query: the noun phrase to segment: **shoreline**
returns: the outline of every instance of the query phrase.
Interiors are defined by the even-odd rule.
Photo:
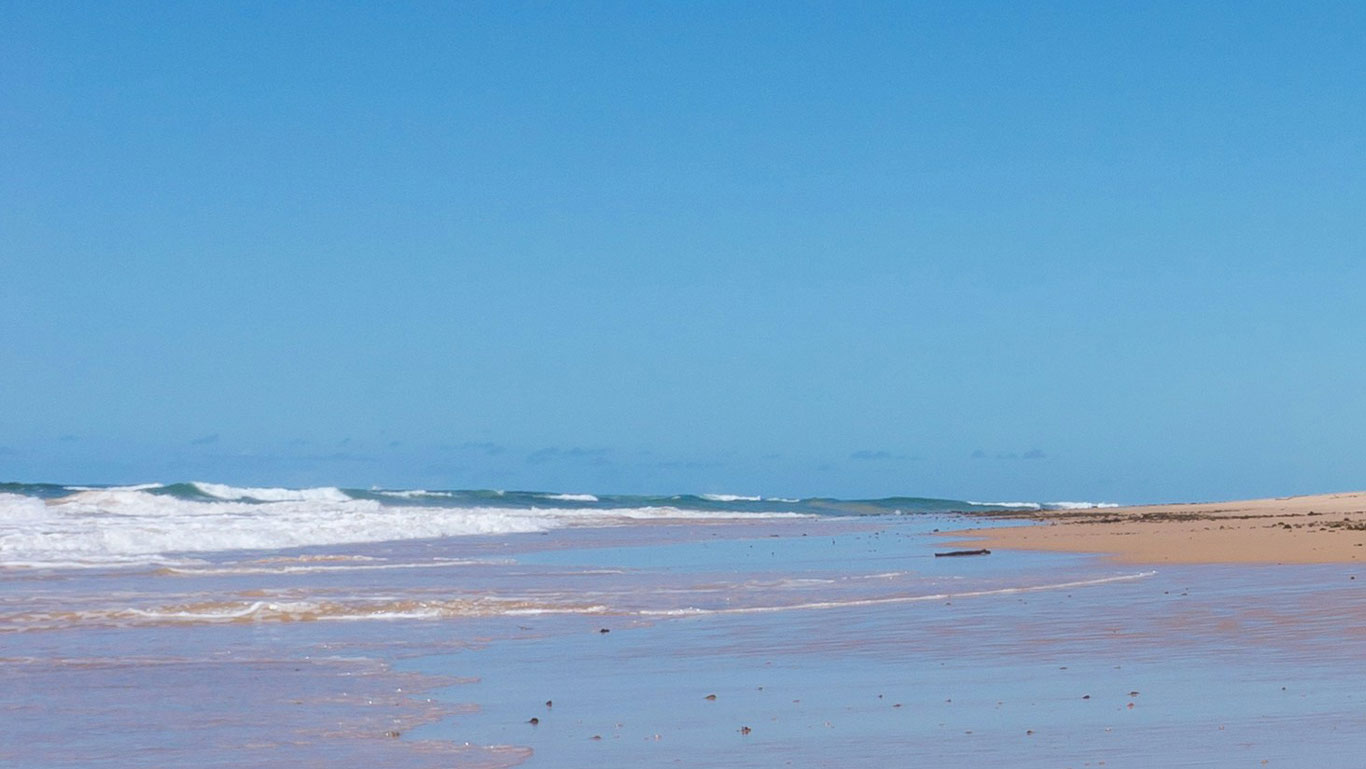
[[[955,546],[1057,552],[1105,554],[1110,561],[1129,564],[1214,564],[1312,564],[1366,562],[1366,492],[1341,493],[1208,503],[1186,503],[1085,510],[1034,511],[992,515],[994,519],[1032,520],[1041,525],[965,529],[940,533]]]

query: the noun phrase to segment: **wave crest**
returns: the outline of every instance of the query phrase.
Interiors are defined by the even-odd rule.
[[[228,501],[251,500],[262,502],[295,501],[314,501],[343,502],[353,500],[344,491],[334,487],[323,487],[299,489],[239,487],[222,484],[195,481],[191,485],[206,496]]]

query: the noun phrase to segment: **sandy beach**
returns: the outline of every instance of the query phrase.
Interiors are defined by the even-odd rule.
[[[1350,563],[1366,560],[1366,491],[1253,500],[1188,504],[1174,504],[1105,509],[1034,511],[1007,516],[1039,521],[1047,525],[972,530],[948,533],[967,546],[1024,550],[1106,554],[1118,562],[1134,564],[1187,563]]]

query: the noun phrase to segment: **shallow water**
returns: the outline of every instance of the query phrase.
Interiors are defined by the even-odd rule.
[[[6,570],[0,601],[0,760],[16,767],[121,766],[634,766],[666,764],[724,766],[1101,766],[1336,766],[1366,743],[1360,660],[1366,657],[1366,580],[1347,566],[1134,568],[1086,556],[1000,552],[976,558],[934,558],[944,544],[928,533],[962,524],[955,516],[922,516],[641,523],[616,527],[213,554],[135,568]]]

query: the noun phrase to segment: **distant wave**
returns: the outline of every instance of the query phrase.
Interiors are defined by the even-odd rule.
[[[1120,506],[1116,503],[1100,502],[1074,502],[1070,501],[1048,502],[988,502],[968,501],[969,505],[980,507],[1027,510],[1077,510],[1111,508],[1116,508]]]
[[[447,492],[420,490],[382,490],[376,489],[373,493],[385,496],[404,499],[417,499],[426,497],[437,498],[454,498],[453,492]]]
[[[103,487],[89,486],[68,486],[64,488],[74,491],[142,491],[156,489],[165,488],[164,484],[158,483],[145,483],[132,485]]]
[[[543,495],[543,498],[550,500],[576,502],[600,502],[599,498],[591,494],[582,494],[563,493],[559,494],[549,494]]]
[[[736,495],[730,494],[701,494],[700,498],[714,502],[756,502],[764,500],[761,496]]]
[[[191,485],[204,495],[223,500],[254,500],[264,502],[291,501],[323,501],[334,502],[351,501],[351,497],[336,487],[326,487],[299,489],[237,487],[221,484],[194,481]],[[130,487],[129,490],[138,490]]]

